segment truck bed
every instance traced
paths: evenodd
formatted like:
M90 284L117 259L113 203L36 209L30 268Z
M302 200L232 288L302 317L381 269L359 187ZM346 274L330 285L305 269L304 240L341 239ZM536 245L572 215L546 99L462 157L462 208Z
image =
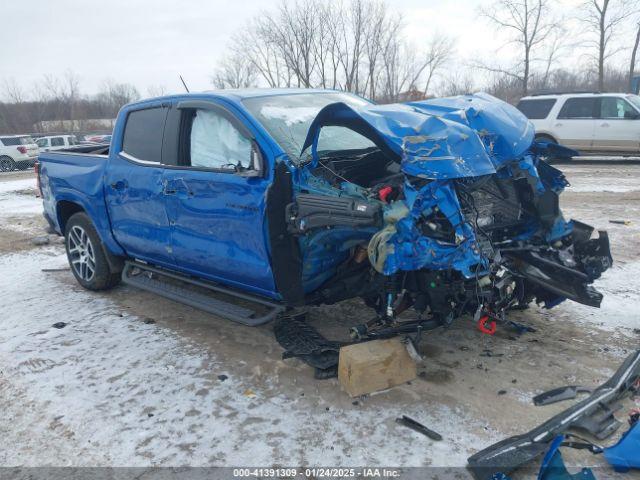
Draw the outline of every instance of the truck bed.
M96 221L98 229L109 229L109 225L104 194L103 174L107 163L108 156L103 153L106 147L97 148L91 145L91 151L100 151L100 153L82 153L75 149L71 151L49 152L42 153L39 157L39 168L45 215L51 222L55 230L63 235L60 219L62 202L72 202L82 206L92 218Z

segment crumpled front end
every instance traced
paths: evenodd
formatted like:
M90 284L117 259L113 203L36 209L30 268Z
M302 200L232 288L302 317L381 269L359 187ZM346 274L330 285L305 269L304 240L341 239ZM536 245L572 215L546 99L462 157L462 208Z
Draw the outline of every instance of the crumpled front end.
M533 125L515 108L488 95L481 94L405 104L354 108L338 103L325 107L313 122L305 143L313 155L309 165L296 171L299 200L310 194L337 198L335 206L330 206L318 228L297 229L309 282L320 275L321 285L306 286L313 299L328 303L349 296L361 296L384 317L393 317L411 307L440 325L464 313L473 313L479 318L502 320L508 308L522 307L535 300L549 308L567 299L598 307L603 296L589 285L612 263L606 231L592 239L593 228L579 222L565 220L559 207L559 196L568 183L561 172L540 159L550 153L574 154L560 145L535 143ZM350 152L318 152L318 141L322 127L344 126L370 139L378 148L357 154ZM301 225L300 208L294 205L289 217ZM332 298L329 292L340 281L340 294ZM362 265L363 250L369 261L366 269ZM328 260L326 251L340 253Z

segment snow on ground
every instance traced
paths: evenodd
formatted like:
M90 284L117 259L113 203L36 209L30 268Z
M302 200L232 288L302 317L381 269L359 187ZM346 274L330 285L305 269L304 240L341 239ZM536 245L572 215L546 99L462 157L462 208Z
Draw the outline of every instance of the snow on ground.
M189 345L169 331L122 312L107 296L88 292L56 279L55 274L40 271L66 265L65 257L53 248L34 253L12 254L0 258L0 290L7 301L0 319L0 402L8 406L0 435L10 448L0 450L0 465L60 465L60 458L75 465L143 466L152 462L158 465L319 465L464 465L474 446L488 443L469 432L484 425L447 406L430 405L427 412L418 400L411 409L401 411L441 431L447 431L446 439L439 443L418 437L421 446L416 448L416 435L398 428L392 420L401 413L373 406L365 410L320 409L311 412L305 399L268 386L258 387L239 377L220 381L216 375L228 372L228 366L218 362L215 352ZM53 323L62 321L69 324L63 329L52 328ZM64 436L64 441L52 441L52 436ZM488 432L489 437L498 440L499 434Z
M618 264L614 262L614 266L610 269L603 273L602 277L594 282L594 287L604 295L600 310L573 302L565 302L552 310L556 319L564 321L569 318L580 323L593 324L604 330L635 336L634 329L640 328L640 315L638 309L640 302L640 262L634 262L626 264Z
M35 192L36 184L34 179L31 178L27 179L19 179L0 182L0 225L18 228L21 227L10 219L20 216L26 216L40 214L42 211L42 199L36 197ZM17 192L24 192L24 194L17 194Z
M606 168L591 165L563 166L559 168L566 172L571 185L565 191L578 193L587 192L603 192L622 193L636 191L640 191L640 180L637 176L637 169L631 169L627 166L610 166Z

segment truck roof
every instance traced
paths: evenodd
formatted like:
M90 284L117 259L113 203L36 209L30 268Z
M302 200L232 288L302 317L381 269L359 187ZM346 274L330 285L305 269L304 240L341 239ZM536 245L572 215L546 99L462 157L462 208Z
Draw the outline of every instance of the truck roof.
M155 97L156 99L171 98L183 98L189 96L200 97L209 95L218 98L225 98L236 101L248 98L282 95L302 94L307 93L331 93L329 92L345 93L338 90L330 89L293 88L247 88L245 89L226 89L208 90L204 91L174 94ZM143 103L155 99L154 98L149 98L132 103Z

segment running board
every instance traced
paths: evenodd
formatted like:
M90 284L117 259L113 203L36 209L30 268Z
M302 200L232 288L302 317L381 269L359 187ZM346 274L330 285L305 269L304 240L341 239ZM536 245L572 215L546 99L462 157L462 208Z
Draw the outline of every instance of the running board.
M248 326L258 326L269 322L284 310L283 306L258 297L228 289L209 282L199 280L145 264L132 261L126 261L122 274L123 283L142 289L207 312ZM231 303L194 290L188 286L194 286L212 293L220 293L267 309L267 313L259 314L253 309ZM176 280L188 285L175 284Z

